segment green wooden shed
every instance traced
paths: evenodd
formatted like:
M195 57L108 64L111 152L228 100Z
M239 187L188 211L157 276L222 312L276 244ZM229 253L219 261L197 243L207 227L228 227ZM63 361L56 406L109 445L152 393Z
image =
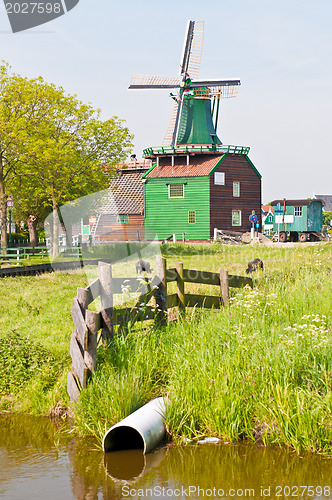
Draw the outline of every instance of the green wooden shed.
M289 238L293 241L302 241L319 239L319 234L322 230L322 219L323 203L321 200L313 199L282 199L272 201L271 204L274 208L273 232L279 232L279 241L285 241Z

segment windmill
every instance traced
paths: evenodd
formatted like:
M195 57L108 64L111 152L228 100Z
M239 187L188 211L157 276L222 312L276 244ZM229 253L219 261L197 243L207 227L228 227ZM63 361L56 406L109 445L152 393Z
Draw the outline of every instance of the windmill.
M204 27L204 21L189 21L184 45L183 54L180 65L180 77L159 77L135 74L131 78L129 89L174 89L176 93L171 92L170 96L175 102L170 124L162 145L175 147L179 145L190 144L207 144L218 145L222 144L216 133L218 120L220 98L236 97L240 80L198 80L203 43Z

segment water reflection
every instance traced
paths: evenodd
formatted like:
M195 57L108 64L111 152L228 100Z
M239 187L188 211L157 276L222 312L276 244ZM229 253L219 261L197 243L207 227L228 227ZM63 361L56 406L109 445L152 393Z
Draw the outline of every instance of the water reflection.
M56 498L48 493L55 488L60 496L72 491L67 467L68 461L66 449L66 439L62 434L61 425L53 423L49 419L15 416L0 418L0 498L8 498L16 500ZM61 436L62 446L58 447L59 434Z
M142 450L124 450L112 452L104 454L104 457L103 461L106 474L115 481L118 481L134 483L135 482L152 468L160 465L165 456L167 451L167 447L163 447L145 455Z
M331 470L331 459L304 453L300 456L283 449L240 445L190 445L184 448L169 446L163 447L145 456L139 450L114 452L105 455L98 449L94 440L73 438L69 433L63 433L63 426L46 419L19 416L15 417L0 417L0 498L17 500L62 499L89 500L135 498L192 498L230 498L317 498L332 499ZM301 486L311 486L306 490L300 489Z

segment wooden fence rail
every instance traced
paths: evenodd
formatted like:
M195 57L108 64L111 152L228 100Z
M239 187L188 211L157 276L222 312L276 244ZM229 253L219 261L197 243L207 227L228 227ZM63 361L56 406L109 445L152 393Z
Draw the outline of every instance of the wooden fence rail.
M20 265L24 259L28 259L32 256L39 256L43 257L48 255L48 249L45 247L10 247L8 248L0 248L0 262L5 263L15 261L16 265Z
M155 324L161 326L166 324L168 320L168 309L178 307L180 315L184 316L186 307L219 308L228 304L229 300L229 287L242 287L247 285L252 286L252 279L248 277L235 276L229 275L227 271L220 269L219 273L184 269L181 262L176 263L176 268L167 269L165 257L157 256L156 276L152 279L146 278L116 278L112 276L112 265L105 262L99 262L99 277L86 287L77 289L77 295L73 300L72 315L75 327L70 344L70 352L72 360L72 370L68 373L67 390L71 400L76 401L80 395L80 390L86 387L89 377L96 367L97 357L97 346L100 338L106 346L112 342L115 325L125 330L134 325L137 321L154 320ZM185 292L185 283L190 283L220 286L220 295L193 295ZM114 308L114 294L123 294L126 290L139 295L138 299L132 307ZM98 313L92 311L87 308L97 297L100 297L101 309ZM176 282L177 288L176 293L167 294L167 284L171 282ZM153 297L154 305L148 305Z

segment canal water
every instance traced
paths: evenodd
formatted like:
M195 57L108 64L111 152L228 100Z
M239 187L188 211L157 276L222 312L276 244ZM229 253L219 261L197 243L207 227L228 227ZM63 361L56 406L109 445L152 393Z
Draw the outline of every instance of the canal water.
M181 447L165 445L145 456L138 450L114 452L104 455L93 439L80 439L71 435L68 425L57 423L45 418L14 416L0 416L0 498L7 500L50 500L145 499L164 498L168 499L243 498L332 499L332 460L303 452L300 456L287 450L271 447L266 448L256 445L198 444Z

